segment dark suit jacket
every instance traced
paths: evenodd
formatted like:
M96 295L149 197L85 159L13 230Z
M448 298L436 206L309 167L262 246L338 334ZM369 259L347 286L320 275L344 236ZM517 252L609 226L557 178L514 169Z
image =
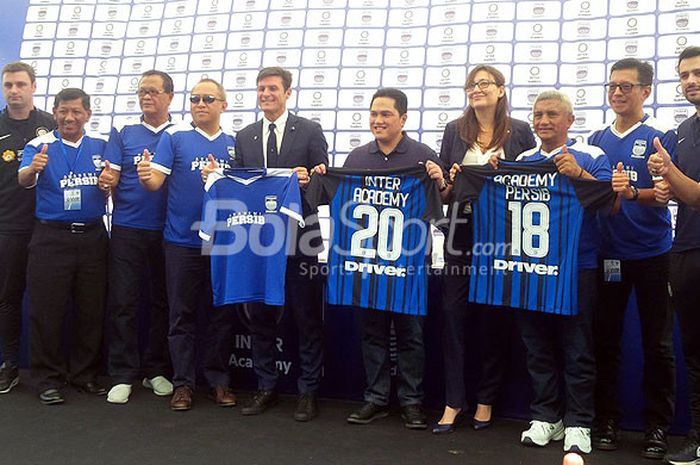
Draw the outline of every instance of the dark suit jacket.
M281 145L278 161L278 168L292 168L302 166L310 170L315 166L322 163L328 165L328 145L325 139L321 126L313 121L289 113ZM267 136L267 131L263 134L263 121L261 120L242 129L236 136L235 167L265 167L262 142L262 138Z
M467 149L466 143L460 138L458 128L458 119L447 124L444 132L439 156L446 170L449 170L454 163L461 164ZM525 122L511 118L511 135L504 147L505 160L514 161L518 155L536 145L534 137L529 125ZM455 250L462 251L470 250L472 242L471 233L471 222L467 224L451 224L441 228L446 236L446 241L452 241L452 246ZM464 204L454 205L454 201L449 203L447 218L452 218L452 209L458 208L458 217L465 218L464 212ZM458 261L446 251L445 257L448 262L456 262Z
M289 113L281 143L277 166L270 166L274 168L293 168L303 166L310 171L315 166L322 163L328 166L328 145L320 125L310 120ZM242 129L236 136L234 167L265 167L262 142L263 132L263 119ZM322 248L318 223L315 217L308 217L314 214L308 206L307 202L303 200L303 209L307 224L305 228L297 228L297 246L293 257L299 259L309 258L315 260L313 253L306 258L299 250L298 245L302 243L301 238L302 234L317 234L316 240L311 241L311 246L318 249Z

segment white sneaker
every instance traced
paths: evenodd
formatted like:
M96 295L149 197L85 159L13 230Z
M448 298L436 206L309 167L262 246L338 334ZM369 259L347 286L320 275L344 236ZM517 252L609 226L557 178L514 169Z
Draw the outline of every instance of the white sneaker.
M550 423L537 420L530 421L530 428L521 434L521 444L529 446L538 446L542 447L547 445L551 441L557 441L564 438L564 427L561 420L555 423Z
M173 386L171 382L162 376L157 376L152 379L144 378L142 384L145 388L152 389L155 395L160 396L170 396L173 392Z
M578 427L566 427L564 435L564 446L563 448L564 452L575 452L581 454L587 454L591 453L591 432L590 428Z
M131 384L116 384L109 390L107 398L107 402L115 404L124 404L128 402L132 389Z

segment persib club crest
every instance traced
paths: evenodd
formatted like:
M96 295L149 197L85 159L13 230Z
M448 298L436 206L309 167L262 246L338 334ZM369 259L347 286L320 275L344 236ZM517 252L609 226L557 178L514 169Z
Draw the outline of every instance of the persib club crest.
M227 146L227 151L229 155L232 160L235 160L235 146Z
M632 150L632 158L644 158L647 148L647 141L643 139L636 139L634 143Z
M93 155L92 156L92 160L96 170L100 170L102 167L102 162L101 155L99 154L95 154Z
M13 161L16 157L16 155L14 151L7 149L9 150L5 150L2 154L2 157L3 161L9 163Z
M268 195L266 196L265 197L265 204L266 212L276 212L278 204L277 203L277 196L275 195Z

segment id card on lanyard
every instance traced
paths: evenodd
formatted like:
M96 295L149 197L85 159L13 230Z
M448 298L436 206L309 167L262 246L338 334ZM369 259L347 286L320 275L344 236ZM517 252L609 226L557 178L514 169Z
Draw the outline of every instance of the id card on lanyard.
M69 188L63 190L64 207L64 211L78 211L82 209L81 194L81 190L78 188ZM68 170L68 176L70 177L74 175L74 171L78 163L83 150L82 136L75 158L71 164L71 162L67 151L64 144L63 139L60 139L60 146L62 154Z

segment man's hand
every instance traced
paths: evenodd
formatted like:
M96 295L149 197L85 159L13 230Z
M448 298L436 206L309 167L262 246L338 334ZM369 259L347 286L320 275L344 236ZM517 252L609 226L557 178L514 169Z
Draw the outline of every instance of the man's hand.
M33 173L41 173L45 168L49 160L47 153L48 145L44 144L39 152L35 154L30 165L30 167Z
M204 184L207 181L209 174L213 172L214 170L218 168L218 164L212 154L208 154L208 163L202 168L201 173L201 178Z
M148 150L144 149L143 155L141 160L137 166L137 172L139 179L142 183L148 182L152 177L151 156Z
M574 155L569 152L567 146L564 146L561 153L555 156L554 159L555 164L559 173L571 178L579 178L583 175L584 171L582 167L577 162Z
M613 171L612 176L611 183L613 191L620 194L624 198L628 200L632 199L634 196L634 189L630 185L629 178L627 174L623 170L623 166L622 162L618 162L615 171Z
M298 179L299 187L302 188L306 187L310 181L310 178L309 173L306 167L300 166L301 167L297 167L293 168L293 171L296 172Z
M312 168L310 175L316 174L325 175L327 172L327 168L325 164L321 163Z
M117 181L115 176L114 171L111 167L110 162L106 159L104 168L101 173L99 177L98 184L101 189L106 192L109 192L110 189L116 187Z
M654 137L653 144L657 151L648 158L647 165L649 172L652 176L665 176L668 172L669 168L672 164L671 157L661 143L659 137Z
M673 193L669 184L669 183L662 179L654 181L654 196L656 201L660 203L665 204L669 202L673 196Z
M428 159L425 164L427 175L436 182L442 187L444 184L444 174L442 168L436 163Z

